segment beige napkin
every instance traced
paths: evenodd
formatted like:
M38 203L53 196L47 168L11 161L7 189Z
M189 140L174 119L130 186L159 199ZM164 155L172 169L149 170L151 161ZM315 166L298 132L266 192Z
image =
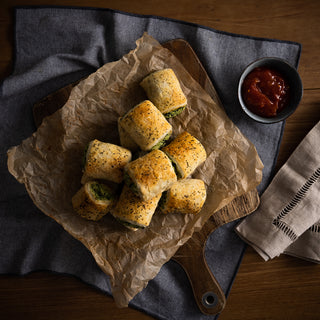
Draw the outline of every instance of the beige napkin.
M282 253L288 254L314 262L320 263L320 121L308 134L299 145L285 164L276 175L269 186L261 197L261 204L256 211L241 222L235 229L239 236L253 247L266 261L280 255Z
M284 254L292 255L293 256L311 261L311 262L320 263L320 219L319 221L302 234L300 237L287 248L285 249Z

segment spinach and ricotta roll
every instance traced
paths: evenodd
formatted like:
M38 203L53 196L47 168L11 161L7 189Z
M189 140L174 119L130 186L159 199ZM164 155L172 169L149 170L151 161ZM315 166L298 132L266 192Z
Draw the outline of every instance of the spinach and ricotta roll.
M135 152L139 150L140 149L139 146L130 136L124 129L121 125L121 119L119 116L118 121L118 130L120 141L121 146L125 148L131 150L129 151Z
M183 180L178 180L170 189L163 193L162 197L159 204L160 209L164 214L171 213L196 214L200 212L205 202L206 198L206 189L205 185L203 181L199 179L185 179Z
M159 150L154 150L145 155L127 164L125 168L125 183L131 188L134 193L144 200L149 200L166 190L170 188L173 183L177 181L177 179L174 168L170 160L165 153Z
M187 132L183 132L176 137L170 144L161 149L172 161L176 170L177 175L179 179L183 179L187 177L193 173L196 168L206 160L207 156L205 149L201 143L193 136Z
M111 181L118 183L122 182L124 174L124 169L125 165L131 161L132 157L131 151L127 149L120 146L109 143L102 142L96 139L89 143L88 147L85 153L85 160L83 174L81 182L84 183L90 180L99 179Z
M116 205L112 210L111 213L117 220L130 229L135 230L149 226L150 223L159 201L161 197L161 194L157 195L154 197L146 201L137 196L127 185L124 185L119 200Z
M151 150L158 149L164 145L166 141L170 138L172 131L172 126L166 119L160 111L155 107L151 101L145 100L136 106L128 112L121 118L120 117L119 123L123 130L128 133L130 137L142 150L147 151Z
M107 214L112 206L115 198L109 187L103 183L95 181L91 181L84 184L78 192L73 196L72 201L72 205L75 211L82 217L86 219L96 221L100 220L103 216Z
M185 108L187 104L187 99L182 90L179 81L176 76L173 70L169 68L161 70L152 73L143 79L140 85L145 91L148 97L154 104L164 115L167 118L173 117L181 113Z

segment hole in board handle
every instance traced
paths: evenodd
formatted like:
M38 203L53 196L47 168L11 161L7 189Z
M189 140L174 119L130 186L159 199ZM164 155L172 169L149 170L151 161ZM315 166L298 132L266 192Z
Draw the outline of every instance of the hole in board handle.
M202 303L205 307L210 308L212 308L216 306L218 302L218 296L213 292L206 292L202 297Z

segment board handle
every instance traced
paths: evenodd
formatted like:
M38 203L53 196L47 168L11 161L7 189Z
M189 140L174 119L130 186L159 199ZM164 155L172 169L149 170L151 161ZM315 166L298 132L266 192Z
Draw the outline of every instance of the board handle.
M204 252L198 251L200 253L195 256L188 256L176 254L173 259L180 264L186 273L188 277L191 284L194 296L197 304L200 310L203 314L212 315L220 313L224 308L226 304L226 297L219 284L212 273L207 264L204 256Z

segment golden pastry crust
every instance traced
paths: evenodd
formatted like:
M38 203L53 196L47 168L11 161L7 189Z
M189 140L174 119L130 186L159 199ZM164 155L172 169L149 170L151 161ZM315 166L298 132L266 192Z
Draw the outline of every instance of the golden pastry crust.
M148 227L150 223L154 213L156 209L161 196L161 194L158 195L149 200L145 201L133 193L131 189L126 185L124 185L119 200L114 208L112 209L111 214L117 219L125 225L131 229L135 230L135 228L143 228Z
M152 73L142 80L140 84L145 91L148 97L161 112L165 115L169 113L187 105L187 99L182 90L179 81L176 76L173 70L169 68L161 70Z
M122 182L124 174L124 169L125 165L131 161L132 157L131 151L123 147L108 143L102 142L96 139L91 141L88 147L86 154L86 163L85 161L84 171L81 182L84 183L90 180L99 179L111 181L118 183Z
M148 200L156 196L166 190L170 188L173 183L177 181L175 171L170 160L166 155L166 154L159 150L154 150L149 153L131 162L126 166L125 171L128 176L134 185L136 193L144 200Z
M206 198L206 189L205 185L203 181L199 179L185 179L177 181L163 196L165 199L161 200L162 204L160 207L161 211L166 214L171 213L196 214L200 212L205 202Z
M102 199L98 199L94 193L92 189L92 185L98 182L91 181L84 184L78 192L73 196L72 201L72 205L75 211L82 217L88 220L98 221L99 220L108 213L114 202L114 197L109 187L101 183L97 184L103 185L103 187L110 195L109 199L106 198Z
M121 119L119 116L118 121L118 130L120 141L121 146L125 148L130 150L130 151L134 152L139 150L139 146L130 136L121 125Z
M187 132L183 132L176 137L170 144L161 149L164 153L165 152L175 165L178 172L179 178L183 179L187 177L194 172L195 169L206 160L207 156L206 152L202 144L193 136Z
M130 137L142 150L147 151L157 147L158 144L165 138L170 136L172 132L172 126L166 119L160 111L155 107L151 101L146 100L137 105L122 117L119 121L120 125L124 131L128 133Z

